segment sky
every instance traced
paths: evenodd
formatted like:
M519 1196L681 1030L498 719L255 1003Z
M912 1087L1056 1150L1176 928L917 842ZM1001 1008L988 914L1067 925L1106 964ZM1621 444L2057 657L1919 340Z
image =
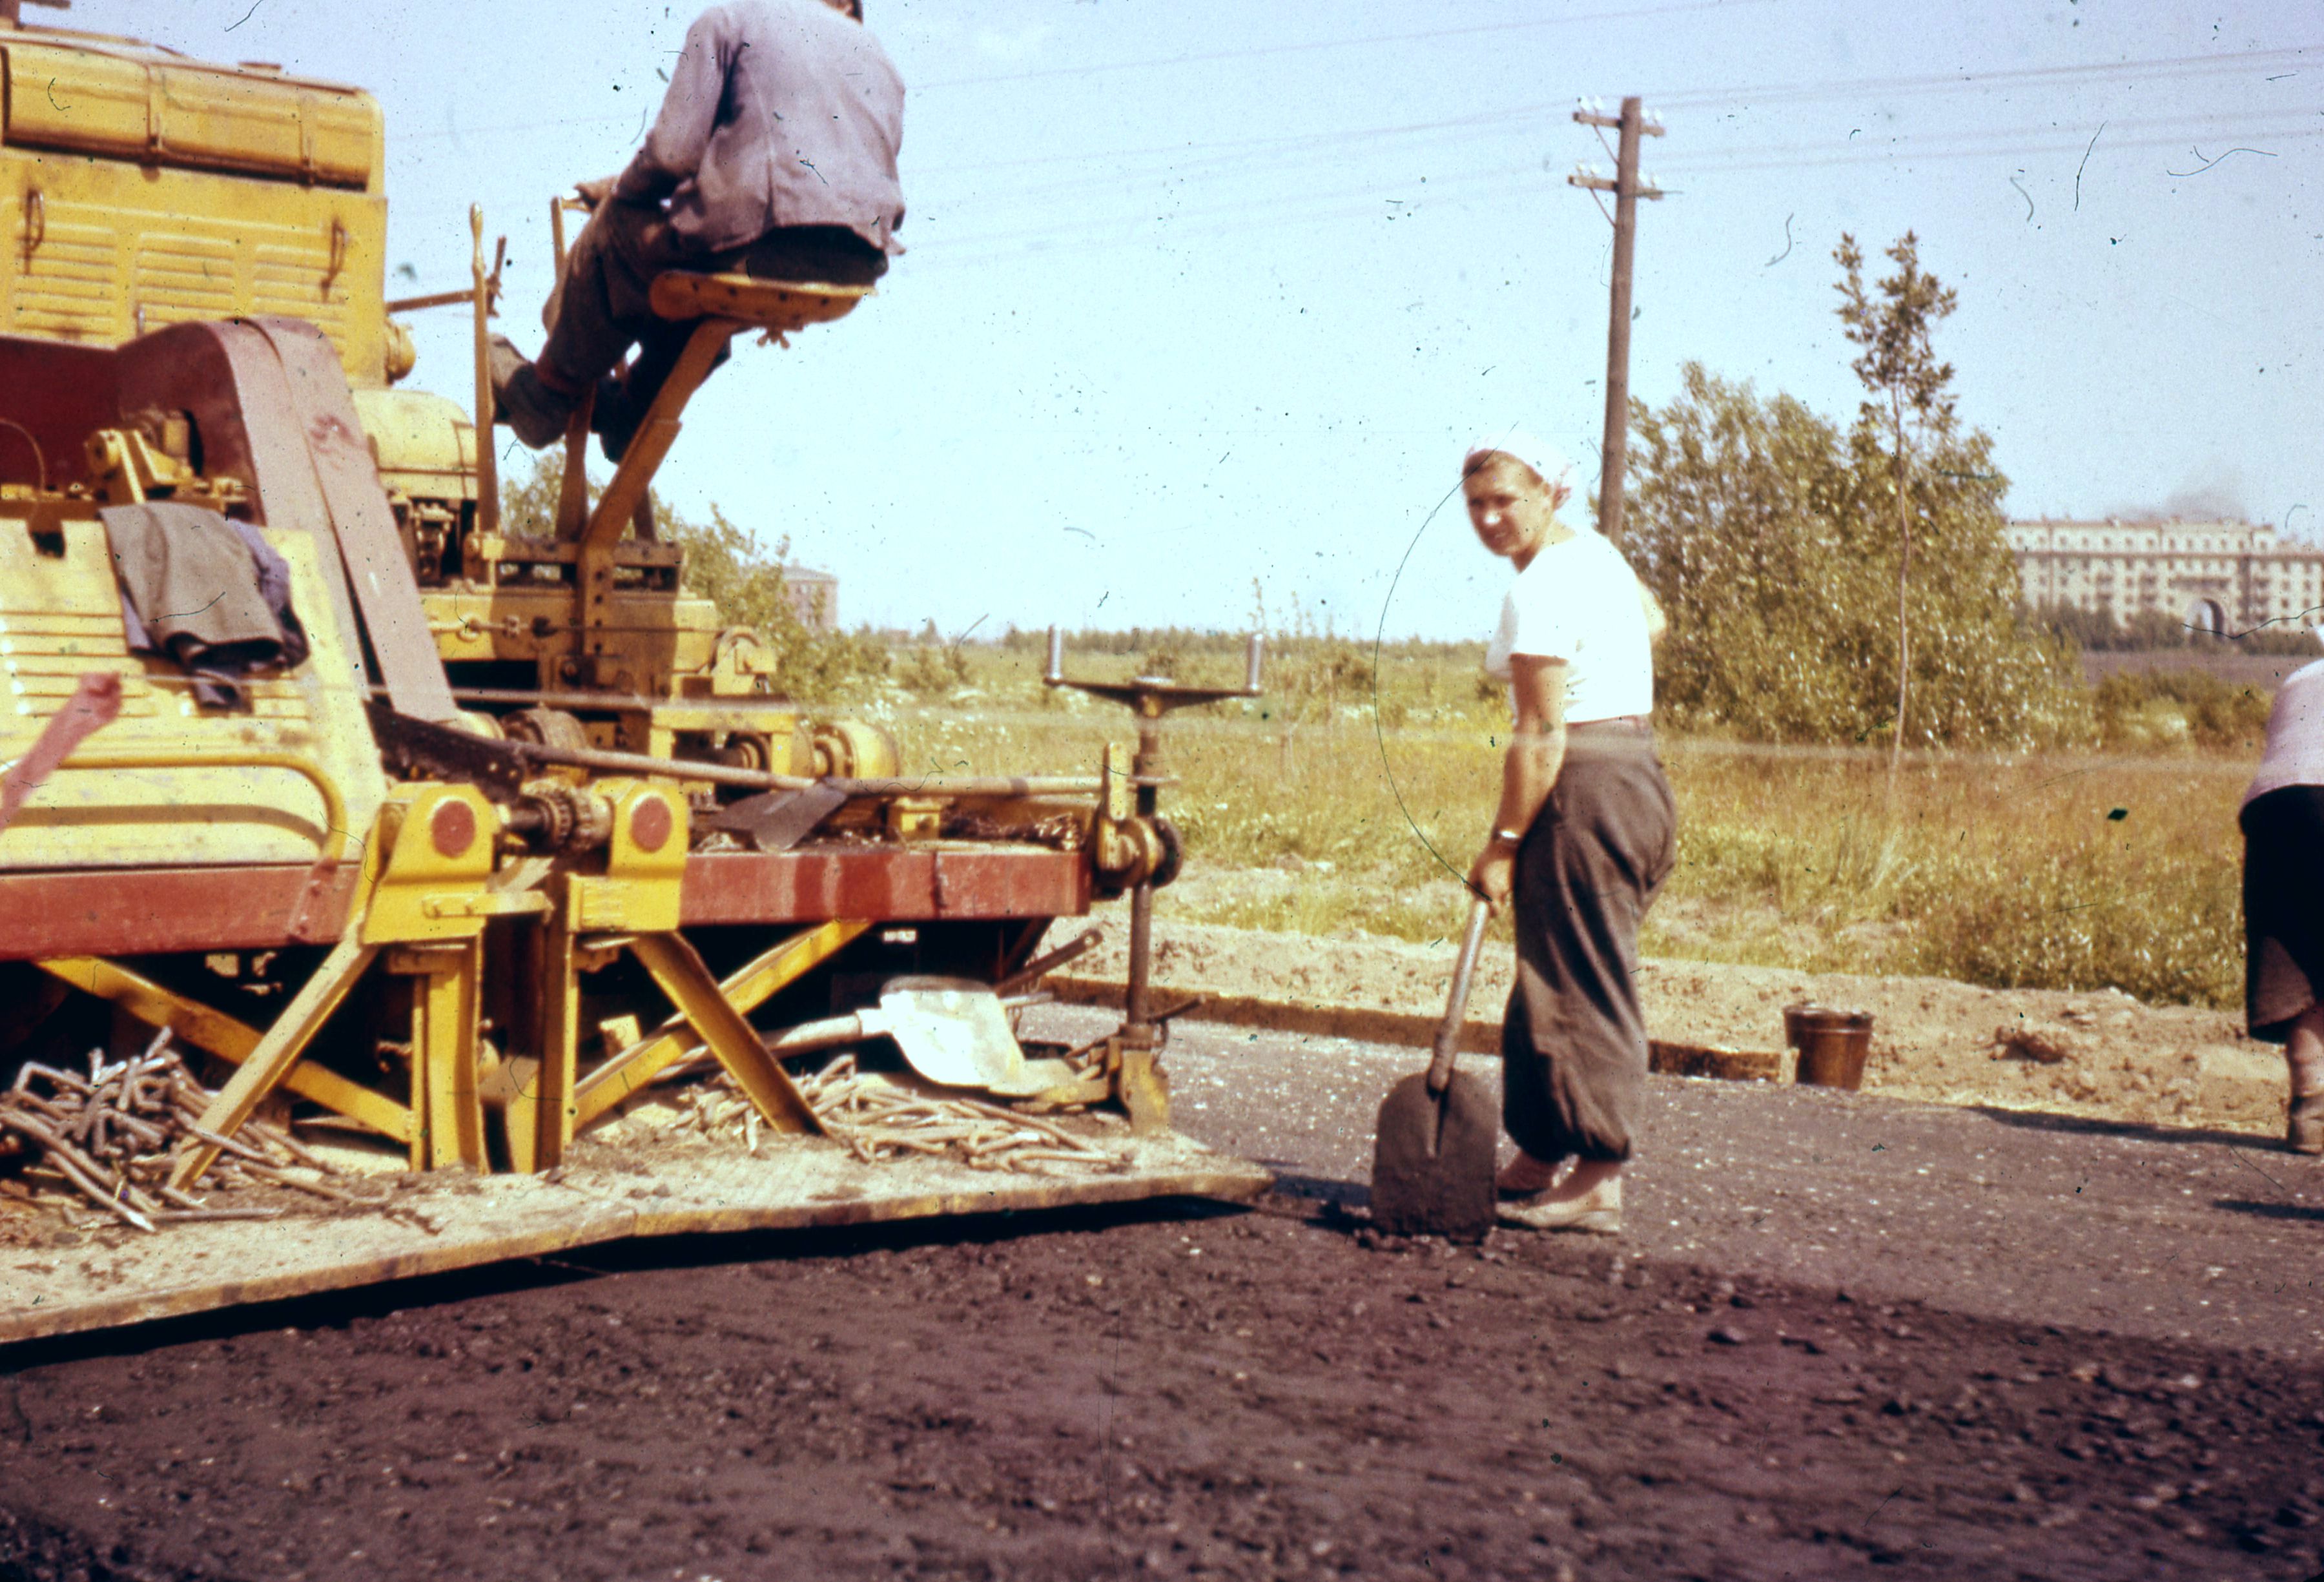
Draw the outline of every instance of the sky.
M1832 248L1848 231L1873 255L1908 229L1960 305L1937 335L1968 423L1993 434L2013 517L2224 512L2324 541L2324 5L2024 0L1906 7L1815 0L1443 0L1266 7L1238 0L867 0L867 20L907 80L904 256L855 315L777 348L748 346L697 397L657 487L682 511L718 505L768 545L839 576L842 621L987 636L1014 625L1242 627L1308 623L1351 636L1482 637L1507 574L1473 542L1452 490L1469 439L1517 422L1561 445L1594 481L1602 417L1611 227L1570 170L1613 161L1573 107L1636 92L1667 127L1643 161L1667 196L1639 207L1630 388L1651 405L1670 400L1689 360L1845 419L1860 398L1837 317ZM470 202L512 248L503 329L530 352L549 275L548 202L576 180L619 170L643 132L695 7L620 0L78 0L67 24L138 36L210 60L262 60L374 91L387 117L391 295L466 285ZM466 314L416 315L420 385L469 399Z

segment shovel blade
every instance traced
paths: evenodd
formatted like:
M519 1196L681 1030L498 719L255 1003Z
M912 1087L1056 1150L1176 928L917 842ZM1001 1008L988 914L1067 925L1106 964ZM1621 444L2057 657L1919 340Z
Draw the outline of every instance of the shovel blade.
M1425 1074L1414 1074L1397 1082L1379 1109L1370 1201L1373 1224L1384 1233L1400 1235L1431 1234L1461 1240L1480 1239L1495 1224L1495 1161L1499 1119L1493 1096L1482 1081L1456 1071L1441 1099L1428 1092Z
M1007 1012L990 985L970 980L915 976L892 979L882 989L878 1017L909 1064L922 1076L944 1085L1007 1090L1022 1084L1026 1061L1010 1026Z
M724 807L710 821L710 825L741 836L760 852L779 852L795 847L847 799L845 794L821 781L798 791L772 791L742 799Z

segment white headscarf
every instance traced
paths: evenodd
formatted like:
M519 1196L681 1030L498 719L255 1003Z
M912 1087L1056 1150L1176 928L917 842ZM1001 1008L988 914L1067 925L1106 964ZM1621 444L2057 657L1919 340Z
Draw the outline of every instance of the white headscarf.
M1474 458L1484 452L1506 455L1527 466L1553 490L1561 484L1572 488L1573 464L1559 448L1521 427L1513 426L1506 429L1480 435L1470 443L1463 455L1463 473Z

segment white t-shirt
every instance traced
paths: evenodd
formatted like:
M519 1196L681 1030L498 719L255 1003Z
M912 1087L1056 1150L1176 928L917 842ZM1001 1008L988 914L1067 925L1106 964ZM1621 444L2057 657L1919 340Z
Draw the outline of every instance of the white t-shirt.
M2324 785L2324 660L2314 661L2295 671L2283 681L2273 700L2265 734L2265 746L2261 764L2244 798L2245 805L2268 792L2292 785Z
M1543 547L1510 585L1486 659L1487 675L1502 682L1511 679L1510 656L1517 654L1564 660L1567 664L1564 718L1569 724L1650 713L1654 704L1651 644L1637 577L1618 549L1594 530L1577 529L1572 538Z

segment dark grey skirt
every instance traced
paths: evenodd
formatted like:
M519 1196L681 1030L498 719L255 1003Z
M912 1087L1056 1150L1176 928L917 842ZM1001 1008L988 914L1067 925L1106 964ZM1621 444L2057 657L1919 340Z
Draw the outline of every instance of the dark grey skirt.
M2281 1044L2288 1038L2289 1024L2317 1004L2324 980L2324 786L2294 784L2265 793L2243 807L2239 821L2245 838L2243 895L2246 943L2246 1007L2248 1032L2256 1039Z
M1674 864L1675 805L1647 729L1608 722L1573 728L1557 785L1517 852L1515 901L1517 973L1503 1026L1504 1124L1517 1146L1539 1160L1625 1161L1631 1155L1645 1090L1648 1051L1636 986L1638 924Z

